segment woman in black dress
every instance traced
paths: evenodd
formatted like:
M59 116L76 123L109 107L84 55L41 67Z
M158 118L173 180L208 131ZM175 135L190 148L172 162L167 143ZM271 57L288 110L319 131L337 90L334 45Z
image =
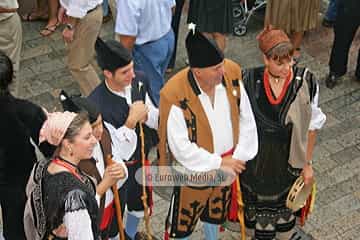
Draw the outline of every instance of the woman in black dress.
M243 81L253 110L258 131L259 143L259 150L257 156L246 164L246 169L241 175L241 187L243 194L245 217L245 224L248 229L248 234L258 240L279 240L298 239L294 230L296 220L296 214L286 207L286 199L292 185L299 176L303 176L305 185L313 183L312 155L318 130L321 129L327 118L318 106L319 88L314 75L306 68L299 68L293 65L293 58L294 48L284 31L267 28L258 36L259 47L263 54L265 66L249 69L243 73Z
M33 166L37 160L34 147L31 143L30 138L37 146L39 137L39 132L42 125L46 119L46 115L40 107L28 101L16 98L9 92L9 86L13 80L13 65L9 57L0 51L0 130L1 134L0 143L0 205L2 209L3 229L3 234L6 239L25 239L24 227L22 223L23 216L26 199L25 187ZM52 151L51 147L47 143L41 144L40 149L45 156L51 155Z
M188 23L192 23L196 24L197 29L208 37L214 39L220 49L224 52L226 45L226 34L232 33L233 29L232 2L232 0L191 0L189 7L188 19Z
M78 166L81 160L88 159L92 156L95 145L97 141L93 134L92 128L89 122L87 114L83 113L76 114L69 112L56 112L48 114L48 118L44 124L40 132L40 141L46 141L58 147L54 157L48 162L44 161L40 162L35 166L27 188L30 199L29 200L33 206L33 217L28 219L25 213L25 229L28 239L58 239L81 240L91 240L100 238L99 223L99 211L98 207L100 196L119 179L115 177L119 174L117 171L106 172L103 179L97 186L91 177L85 174ZM32 223L37 232L33 235L31 225ZM32 189L32 179L36 186Z

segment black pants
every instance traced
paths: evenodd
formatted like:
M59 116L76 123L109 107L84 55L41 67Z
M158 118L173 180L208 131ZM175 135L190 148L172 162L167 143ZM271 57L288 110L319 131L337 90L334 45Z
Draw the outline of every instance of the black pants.
M3 227L3 235L6 240L24 240L26 239L24 231L23 218L25 205L26 201L25 186L0 186L0 203L2 211Z
M352 42L357 31L360 25L360 14L354 15L349 14L345 11L344 7L340 5L338 8L338 14L335 25L334 30L335 36L330 58L329 67L330 65L330 72L334 73L336 76L340 76L344 75L347 71L347 65L349 52ZM356 71L355 75L360 79L360 47L359 49Z
M168 68L174 68L176 59L177 47L178 38L179 32L179 27L181 19L182 11L185 0L176 0L176 4L175 13L172 18L172 28L175 35L175 44L173 54L168 66Z

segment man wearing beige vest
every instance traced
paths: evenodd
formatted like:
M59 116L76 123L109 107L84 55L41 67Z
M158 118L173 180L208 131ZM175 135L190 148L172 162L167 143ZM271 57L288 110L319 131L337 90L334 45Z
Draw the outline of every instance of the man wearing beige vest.
M0 48L6 55L10 57L14 65L15 74L19 69L20 55L22 43L22 30L20 18L18 14L17 15L18 4L17 0L1 0L0 3Z
M213 172L225 171L238 174L245 170L246 161L250 160L257 154L257 134L255 121L248 98L241 81L241 70L238 64L228 59L224 59L223 53L216 44L197 31L193 30L188 35L186 39L186 46L189 59L190 67L179 72L167 82L160 93L159 162L159 166L174 165L177 170L180 166L186 173L205 174L211 178ZM166 238L186 239L191 235L200 219L204 224L205 239L214 240L218 238L218 225L224 223L227 218L231 192L230 184L214 184L207 182L198 187L186 182L174 187L169 213L166 223ZM174 161L168 163L167 156L168 150Z
M78 82L82 94L87 96L100 82L100 80L91 63L92 60L95 53L95 42L100 32L103 16L101 4L102 4L102 0L73 1L67 0L60 0L61 7L59 11L59 17L60 21L66 24L66 28L64 29L62 34L65 42L67 53L67 64L70 71L75 80Z
M299 176L303 176L304 185L311 185L313 181L312 156L317 130L323 127L326 117L318 106L319 88L314 76L308 69L293 66L293 59L294 48L286 34L281 30L268 28L258 35L259 47L263 54L265 66L245 70L243 76L243 82L248 95L255 116L259 137L259 151L257 155L252 161L248 162L246 170L241 174L241 186L245 209L245 223L248 235L257 240L285 240L302 238L293 230L296 223L296 214L286 206L287 196L291 187Z

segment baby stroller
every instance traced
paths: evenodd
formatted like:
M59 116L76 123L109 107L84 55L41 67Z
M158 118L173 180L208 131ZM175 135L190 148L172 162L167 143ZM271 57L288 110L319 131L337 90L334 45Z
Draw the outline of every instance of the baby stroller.
M236 36L243 36L246 34L247 30L247 25L250 18L258 9L265 7L266 3L266 0L232 0L233 6L233 17L234 21L233 34Z

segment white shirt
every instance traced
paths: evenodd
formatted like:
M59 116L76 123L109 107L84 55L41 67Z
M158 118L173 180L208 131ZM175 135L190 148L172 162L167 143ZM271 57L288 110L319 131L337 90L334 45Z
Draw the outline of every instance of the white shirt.
M312 109L311 115L311 119L310 123L309 130L317 130L322 128L326 121L326 116L322 111L318 105L319 97L319 87L317 84L317 90L312 102L311 103L311 111Z
M158 129L158 123L159 111L154 105L150 99L150 98L147 93L145 99L145 103L148 107L149 109L147 122L146 120L145 124L149 127L154 129ZM113 90L110 88L105 79L105 84L109 91L116 95L120 96L126 99L127 103L130 106L132 104L131 93L131 85L127 86L123 91L119 92L117 92ZM123 126L123 127L127 128L124 126Z
M60 5L66 9L66 14L69 16L76 18L84 18L88 11L93 9L97 6L101 4L102 4L103 0L60 0Z
M1 0L0 3L0 7L8 9L18 9L19 7L17 0ZM0 21L4 20L10 17L16 13L0 13Z
M117 17L115 27L115 32L120 35L135 36L136 40L135 44L139 45L159 39L171 30L172 9L175 5L175 0L117 0Z
M201 94L198 96L209 122L212 133L214 146L214 153L209 152L203 148L199 147L196 143L192 143L189 138L187 128L182 110L178 107L172 104L167 123L167 133L169 148L176 159L185 167L193 171L207 171L219 169L222 161L221 155L233 148L233 138L230 105L227 96L225 87L221 84L216 86L215 93L214 106L212 106L210 99L206 93L201 90ZM240 103L240 119L239 140L236 146L233 154L233 158L246 161L253 159L256 155L258 150L258 140L256 124L248 97L241 81L240 83L241 100Z

